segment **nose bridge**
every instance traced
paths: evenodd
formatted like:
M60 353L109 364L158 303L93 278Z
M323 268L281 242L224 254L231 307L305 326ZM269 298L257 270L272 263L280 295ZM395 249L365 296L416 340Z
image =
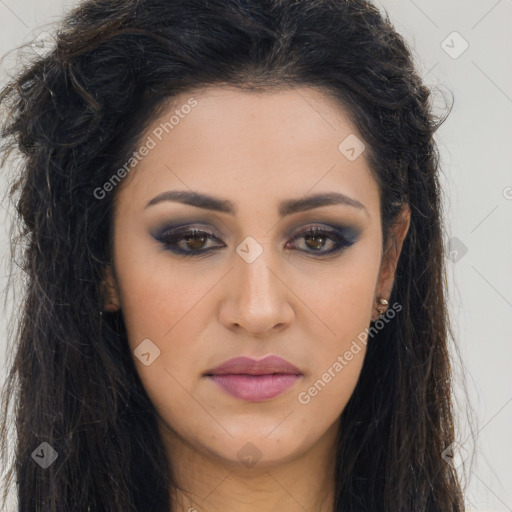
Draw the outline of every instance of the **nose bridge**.
M277 276L279 266L277 262L278 258L273 254L271 244L254 237L247 237L236 247L236 257L230 292L231 296L229 300L231 313L230 318L225 318L231 325L236 324L255 334L265 332L280 324L288 322L289 318L285 315L286 307L284 303L283 284ZM267 240L271 237L261 237Z
M241 293L240 299L245 303L259 302L261 299L267 302L273 300L277 291L276 282L277 278L274 274L275 260L270 243L265 243L262 238L248 237L236 248L238 260L236 264L236 272L240 285L239 293ZM268 240L269 236L264 238Z

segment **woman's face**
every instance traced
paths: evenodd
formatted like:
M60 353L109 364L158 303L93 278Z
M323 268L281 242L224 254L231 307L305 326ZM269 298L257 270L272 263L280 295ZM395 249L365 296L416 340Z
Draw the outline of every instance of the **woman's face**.
M361 138L338 104L315 89L305 87L254 94L230 88L211 87L196 94L181 94L145 133L123 182L118 186L114 222L114 272L108 272L113 302L106 309L121 307L132 355L142 382L159 415L163 437L171 450L184 445L206 457L226 464L267 467L295 459L314 448L331 454L338 420L358 381L366 350L362 335L376 317L376 298L390 296L393 274L383 264L379 190L368 169ZM295 369L271 361L261 366L233 364L223 374L220 364L239 356L260 360L272 355L284 359ZM334 201L312 200L324 194L340 194ZM185 203L186 197L196 192L195 205ZM182 193L183 201L177 201L176 191ZM320 234L306 231L319 227ZM399 248L405 231L398 237Z

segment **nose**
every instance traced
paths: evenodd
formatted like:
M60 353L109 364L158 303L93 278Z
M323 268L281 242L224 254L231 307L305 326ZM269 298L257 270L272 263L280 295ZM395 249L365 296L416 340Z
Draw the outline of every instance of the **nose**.
M271 248L265 247L262 253L253 261L249 263L236 254L233 270L229 273L229 281L226 286L228 295L222 305L220 313L220 320L229 330L244 331L253 337L264 337L283 329L290 324L294 316L294 311L289 299L294 296L286 283L286 279L275 260L271 258Z

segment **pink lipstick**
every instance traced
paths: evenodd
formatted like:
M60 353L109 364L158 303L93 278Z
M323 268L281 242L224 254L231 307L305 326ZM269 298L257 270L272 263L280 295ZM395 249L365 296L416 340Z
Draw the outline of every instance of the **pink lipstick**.
M293 386L303 374L296 366L279 357L271 355L259 360L243 356L230 359L214 369L206 371L204 375L214 382L230 395L248 401L256 402L266 400L282 394Z

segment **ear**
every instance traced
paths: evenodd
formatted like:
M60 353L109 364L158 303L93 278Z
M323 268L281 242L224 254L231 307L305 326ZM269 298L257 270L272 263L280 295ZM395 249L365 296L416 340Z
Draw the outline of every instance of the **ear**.
M389 300L393 287L395 277L395 273L404 240L408 231L410 224L410 218L411 212L408 204L405 204L396 221L392 227L392 232L381 261L381 265L376 290L376 296L373 301L377 304L380 297ZM372 321L378 321L379 313L374 309L372 315Z
M104 311L113 312L120 310L120 297L119 290L116 278L111 265L109 263L104 271L104 277L100 285L101 293L103 300L103 305Z

